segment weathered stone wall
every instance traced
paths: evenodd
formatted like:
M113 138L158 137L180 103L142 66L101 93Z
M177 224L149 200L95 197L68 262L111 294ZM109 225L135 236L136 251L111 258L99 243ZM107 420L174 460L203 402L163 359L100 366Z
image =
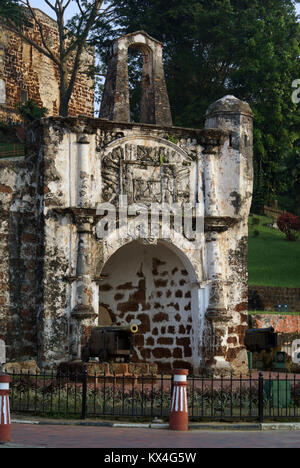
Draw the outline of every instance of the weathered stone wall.
M172 125L172 119L163 66L162 53L162 44L142 31L131 33L116 39L112 44L108 69L100 112L100 117L119 122L130 122L130 105L128 71L128 49L132 47L140 51L143 57L143 65L141 85L140 122L145 123L161 125Z
M3 90L0 101L0 118L5 121L8 119L19 122L20 118L15 111L17 105L24 100L33 99L40 105L46 107L49 115L57 115L59 108L59 71L53 62L30 45L20 39L17 35L0 28L0 78ZM90 116L94 116L94 82L83 71L87 70L89 66L94 64L93 50L87 50L83 52L81 64L70 103L69 114L74 116L82 114ZM51 38L51 47L58 50L58 34L56 22L36 8L36 14L43 27L46 37ZM42 45L37 25L31 28L26 28L26 34L31 37L41 46Z
M264 310L275 311L278 309L278 305L282 305L282 311L284 311L284 306L287 305L289 311L296 312L300 312L300 288L268 287L270 286L258 286L251 285L249 288L249 298L253 297L253 304L259 300L261 304L261 306Z
M35 353L40 366L52 366L64 361L79 359L93 327L106 322L123 325L135 322L141 327L135 342L134 360L156 362L161 370L169 372L173 366L188 367L194 371L205 370L221 372L247 368L244 337L247 326L247 251L248 217L251 203L253 174L252 163L252 112L248 105L230 95L209 107L204 130L171 127L168 123L170 114L159 107L157 118L166 118L165 124L137 124L88 118L48 118L36 123L28 132L26 158L17 175L3 180L5 204L2 211L6 253L3 260L7 267L8 289L1 317L3 323L11 324L11 329L2 334L8 345L9 358L28 357ZM119 201L120 195L127 196L127 203L150 208L152 203L182 206L188 203L194 208L189 213L190 219L197 228L197 237L193 239L185 232L177 232L172 225L169 233L161 231L156 237L147 229L137 239L133 232L137 214L130 213L127 232L119 235L116 224L104 237L105 210L99 212L99 203L109 203L120 219L122 210ZM161 65L161 44L153 58L153 64ZM135 40L143 33L128 36ZM162 80L158 91L165 89ZM203 222L196 226L197 216ZM145 43L151 39L145 35ZM160 227L166 227L160 219Z
M178 362L195 369L200 367L229 368L243 350L243 341L247 323L247 216L251 185L240 186L244 163L240 155L240 147L231 148L230 130L218 129L194 130L110 122L96 119L57 119L44 119L32 134L33 141L38 138L41 150L37 156L39 171L39 217L45 221L43 233L43 264L42 299L38 316L37 331L40 363L57 362L76 355L78 333L82 333L82 346L88 337L90 328L98 323L98 313L106 306L114 323L128 324L131 319L140 322L141 332L137 337L135 360L149 359L158 363L165 371ZM121 267L104 282L101 277L118 258L118 249L129 249L133 238L100 240L98 236L99 220L96 213L97 203L110 201L116 204L120 189L133 202L169 199L171 194L162 184L161 173L174 182L174 173L168 170L178 166L179 172L175 176L178 181L176 196L178 201L203 200L202 186L206 185L205 233L198 249L173 233L170 242L171 250L164 249L162 244L148 246L148 262L141 262L136 254L126 268ZM238 169L238 186L231 186L229 174ZM86 315L78 326L78 303ZM235 187L241 194L241 202L236 204L237 196L230 196ZM153 180L154 173L156 182L147 193L147 180ZM212 166L219 179L214 183L210 177ZM159 259L167 264L155 269L154 263ZM83 267L79 247L81 241L85 266ZM222 200L215 212L213 205L216 199ZM221 188L221 179L229 177ZM117 289L128 284L128 290ZM165 162L161 168L161 154ZM78 277L79 265L82 272ZM235 170L231 164L238 164Z
M21 357L25 358L36 357L37 352L36 319L36 305L38 297L39 275L37 261L38 255L40 226L35 214L36 187L31 178L31 168L24 159L13 161L0 160L0 201L1 237L0 260L1 264L0 283L0 329L1 337L5 337L9 359Z

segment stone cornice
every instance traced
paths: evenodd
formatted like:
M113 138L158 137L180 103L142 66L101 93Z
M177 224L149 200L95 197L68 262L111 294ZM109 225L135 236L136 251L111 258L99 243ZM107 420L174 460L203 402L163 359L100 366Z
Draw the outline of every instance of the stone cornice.
M221 216L205 216L205 232L214 232L221 233L226 231L241 222L241 219L237 217ZM72 207L62 208L56 207L58 208L53 208L53 212L63 215L69 214L72 215L75 224L85 218L88 222L92 223L96 220L105 216L97 214L97 209L89 207L85 208L81 207ZM193 219L197 219L194 216Z

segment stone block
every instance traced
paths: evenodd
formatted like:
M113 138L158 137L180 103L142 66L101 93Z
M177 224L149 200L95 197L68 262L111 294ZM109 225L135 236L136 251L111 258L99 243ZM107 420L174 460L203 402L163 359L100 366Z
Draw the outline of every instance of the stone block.
M3 366L3 370L8 373L20 373L27 374L36 375L41 373L40 369L37 364L36 361L32 360L26 360L28 361L12 362L7 363Z
M0 365L5 364L6 362L6 351L5 342L2 340L0 340Z

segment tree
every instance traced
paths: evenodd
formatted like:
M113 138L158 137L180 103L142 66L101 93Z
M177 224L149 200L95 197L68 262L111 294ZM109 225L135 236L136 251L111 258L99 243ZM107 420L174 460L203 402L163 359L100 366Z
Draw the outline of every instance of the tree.
M151 35L164 43L164 55L166 76L174 123L183 126L202 127L208 105L226 94L233 94L237 97L250 103L255 115L255 202L261 206L289 188L290 182L287 172L283 171L289 157L300 159L299 109L292 101L292 82L300 76L299 58L300 54L299 41L299 26L295 9L295 2L290 0L215 0L125 0L115 0L115 7L121 18L119 24L124 33L144 29Z
M279 230L285 234L288 241L295 241L298 239L300 230L300 219L292 214L287 212L283 214L278 218L277 223Z
M59 38L59 47L56 49L51 46L46 34L45 28L39 19L36 10L31 5L30 0L1 0L0 5L0 13L1 25L8 30L14 32L24 41L31 45L55 64L59 72L60 80L60 105L59 112L61 116L67 116L69 104L70 100L79 70L82 54L88 42L89 35L96 22L105 17L108 22L112 18L113 13L111 5L104 0L95 0L91 1L83 0L75 0L78 12L72 19L67 22L65 21L66 11L71 4L71 0L44 0L44 4L51 8L56 19ZM40 40L36 40L29 32L28 27L32 23L37 27L39 32Z
M24 103L20 103L17 107L17 110L19 114L22 118L25 124L29 124L44 117L47 113L47 109L44 107L39 106L34 100L30 99Z

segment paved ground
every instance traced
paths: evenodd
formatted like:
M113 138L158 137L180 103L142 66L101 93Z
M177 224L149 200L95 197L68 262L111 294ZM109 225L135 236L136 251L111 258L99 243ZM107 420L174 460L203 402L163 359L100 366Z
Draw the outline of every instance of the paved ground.
M150 429L96 427L87 427L71 426L12 424L11 446L59 448L147 448L155 450L162 448L184 449L191 448L300 448L300 431L271 431L267 432L255 431L191 431L187 433L173 432L166 430Z

